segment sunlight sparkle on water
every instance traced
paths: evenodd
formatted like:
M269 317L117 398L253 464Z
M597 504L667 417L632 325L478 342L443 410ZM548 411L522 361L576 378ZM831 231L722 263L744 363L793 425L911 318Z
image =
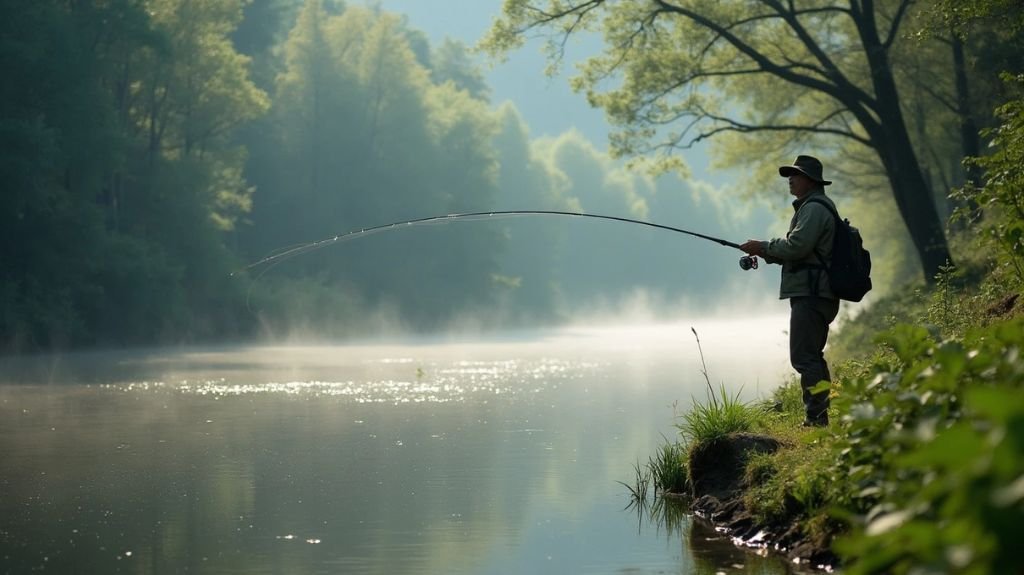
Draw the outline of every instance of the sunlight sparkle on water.
M158 390L206 396L239 396L255 394L275 394L305 397L330 397L350 400L354 403L449 403L490 396L513 396L538 393L549 388L556 387L560 381L582 377L596 368L598 364L548 359L535 360L458 361L448 364L436 364L418 368L413 377L334 381L318 379L258 382L237 382L224 378L192 380L181 380L176 383L145 381L103 385L104 388L127 392L146 392ZM387 366L401 366L415 363L412 358L383 358L375 362Z
M128 351L31 360L6 377L15 385L0 386L0 435L7 465L0 502L0 534L17 565L9 572L116 572L129 563L157 572L182 573L202 563L203 572L262 573L268 565L286 564L294 573L559 573L688 572L698 561L716 570L781 575L788 570L759 568L761 557L737 551L729 540L705 541L700 532L664 533L622 509L634 462L645 458L675 432L676 400L683 408L705 392L704 362L712 380L749 399L770 390L789 370L784 318L688 322L673 324L612 326L590 325L513 333L342 344L207 347ZM177 553L166 541L188 541ZM702 356L692 330L700 332Z

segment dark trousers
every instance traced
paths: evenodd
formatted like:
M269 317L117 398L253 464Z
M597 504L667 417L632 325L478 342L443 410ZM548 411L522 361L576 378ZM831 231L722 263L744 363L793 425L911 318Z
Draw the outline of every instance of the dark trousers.
M790 343L790 359L792 367L799 373L807 421L820 423L827 422L827 410L829 406L829 394L827 390L812 394L810 390L822 381L831 381L829 370L823 352L827 340L830 323L835 319L839 308L839 300L809 296L791 298Z

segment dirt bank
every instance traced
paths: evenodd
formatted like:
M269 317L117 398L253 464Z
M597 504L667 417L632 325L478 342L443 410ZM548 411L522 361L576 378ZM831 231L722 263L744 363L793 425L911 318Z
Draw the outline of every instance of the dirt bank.
M804 536L802 527L796 520L771 524L761 524L745 509L744 496L750 486L745 476L746 461L755 453L773 453L781 447L779 441L769 436L746 433L736 433L717 440L696 445L690 452L689 461L692 509L697 516L713 524L716 529L731 536L735 544L747 547L765 549L784 555L795 562L822 570L834 570L838 561L829 548L828 541L809 540Z

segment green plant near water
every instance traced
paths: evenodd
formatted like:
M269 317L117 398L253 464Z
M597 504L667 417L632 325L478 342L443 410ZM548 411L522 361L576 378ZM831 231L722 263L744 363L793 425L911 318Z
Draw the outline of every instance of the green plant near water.
M648 499L648 494L651 483L651 473L647 467L643 466L637 461L634 465L635 478L633 484L620 481L616 481L627 488L630 493L630 507L637 506L645 506Z
M676 425L684 441L674 441L666 438L644 466L639 463L634 465L634 484L619 482L630 490L631 505L646 501L649 490L653 487L655 500L659 494L683 494L687 492L689 477L687 460L689 447L693 442L712 441L730 433L751 430L762 418L763 410L741 401L739 392L732 396L728 395L723 384L717 393L711 384L700 343L699 336L695 329L691 328L697 342L702 366L701 372L708 386L708 400L704 404L694 400L691 410L683 415L683 423Z
M740 392L730 396L726 391L724 385L720 385L720 398L712 391L710 402L702 403L694 401L691 410L682 415L683 422L676 425L682 435L691 443L713 442L731 433L752 431L762 418L763 411L740 399Z
M664 442L649 459L647 466L656 494L681 494L686 492L689 480L686 460L687 456L687 448L683 443L670 441L666 438Z
M630 484L618 481L630 491L630 506L645 504L648 498L648 494L653 486L654 500L658 500L658 494L686 494L688 483L688 470L686 460L687 449L682 443L669 441L666 437L665 441L648 460L647 464L641 465L638 461L634 466L634 482Z
M937 275L933 291L927 301L925 320L931 325L936 327L943 337L962 337L966 330L972 326L981 323L980 313L984 306L978 305L977 297L973 297L966 293L962 281L963 272L952 265L940 266L940 271Z
M972 216L976 206L986 217L975 223L973 249L991 259L992 269L973 296L941 275L927 305L926 318L942 336L913 325L900 325L883 336L882 342L897 359L888 366L878 365L873 373L843 381L844 393L833 403L844 416L830 443L836 458L828 472L839 479L831 496L835 516L845 519L850 532L833 546L845 559L844 573L855 575L876 574L949 573L953 574L1024 573L1024 557L1019 553L1020 529L1024 517L1024 318L1002 319L1014 313L1013 301L1024 285L1024 110L1024 98L1018 97L996 112L1004 124L989 133L995 152L971 161L986 171L986 185L959 191L960 199L974 202L959 214ZM1007 80L1018 95L1024 86L1024 75ZM979 313L994 302L1001 302L994 313Z
M738 392L731 396L726 393L725 386L721 386L722 399L711 403L703 403L693 402L693 407L683 415L683 423L676 426L682 435L691 443L699 443L714 442L732 433L752 431L757 424L762 413L751 405L740 401Z
M692 443L697 443L714 441L731 433L750 431L759 421L763 412L750 404L740 400L741 390L731 396L726 392L724 384L720 385L720 398L711 384L698 335L695 329L691 328L696 340L702 364L702 372L708 387L708 402L702 403L694 400L691 410L683 414L683 423L676 425L685 439Z

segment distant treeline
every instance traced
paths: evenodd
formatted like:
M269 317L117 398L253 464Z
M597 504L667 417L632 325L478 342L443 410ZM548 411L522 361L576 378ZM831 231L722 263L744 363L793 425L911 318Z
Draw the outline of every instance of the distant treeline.
M720 294L725 274L739 273L733 252L700 240L616 224L541 219L467 223L390 232L288 261L258 278L232 272L273 250L358 228L450 212L508 209L576 210L652 220L715 234L742 232L721 229L719 213L734 211L709 190L691 189L678 179L648 179L625 171L576 133L535 141L511 104L493 104L484 77L463 45L449 40L436 47L401 17L377 9L317 0L114 0L77 2L0 0L0 64L7 78L0 86L0 172L4 191L0 229L0 349L15 351L74 346L155 344L290 334L351 335L392 324L420 331L460 324L508 325L555 320L574 311L615 307L639 293L666 303Z

